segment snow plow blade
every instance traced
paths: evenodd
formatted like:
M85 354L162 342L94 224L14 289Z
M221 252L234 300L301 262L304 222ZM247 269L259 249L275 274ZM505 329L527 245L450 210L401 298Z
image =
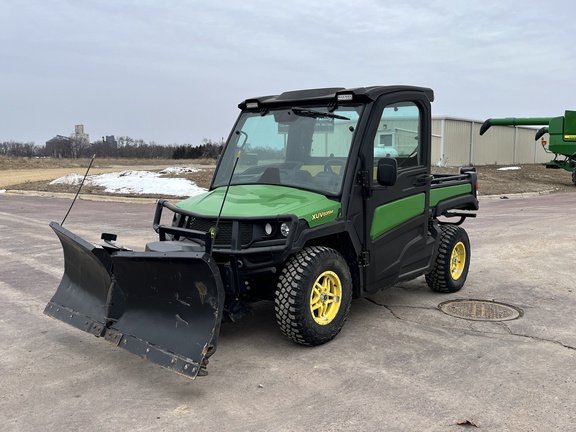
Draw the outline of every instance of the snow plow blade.
M104 249L94 246L52 221L50 225L61 241L64 253L65 267L63 278L55 294L46 307L45 314L99 337L103 337L114 344L170 370L191 378L205 374L208 358L216 351L224 300L224 289L218 268L210 255L204 252L138 252Z

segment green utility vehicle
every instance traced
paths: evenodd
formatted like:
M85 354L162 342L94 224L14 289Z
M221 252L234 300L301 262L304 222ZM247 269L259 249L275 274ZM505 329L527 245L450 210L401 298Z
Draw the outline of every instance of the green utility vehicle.
M565 116L551 117L523 118L491 118L486 120L479 131L482 136L492 126L515 126L519 125L532 126L544 126L537 131L535 135L536 142L548 132L550 139L546 149L546 142L542 141L544 151L554 154L554 158L550 161L544 164L546 168L559 169L563 169L572 173L572 181L576 186L576 111L565 110Z
M433 90L408 85L359 88L327 88L287 92L280 95L247 99L238 105L241 111L220 157L209 191L174 205L165 200L158 201L153 225L160 238L138 253L115 244L115 235L105 233L99 246L87 242L52 221L51 226L64 246L65 272L57 292L47 306L45 313L191 378L205 371L208 358L215 352L221 321L235 321L250 311L250 303L262 300L274 301L277 322L282 332L296 343L313 346L331 341L342 329L353 300L423 274L432 291L448 293L460 290L466 279L470 261L469 237L459 225L477 209L477 176L474 168L462 168L458 174L431 175L431 105Z

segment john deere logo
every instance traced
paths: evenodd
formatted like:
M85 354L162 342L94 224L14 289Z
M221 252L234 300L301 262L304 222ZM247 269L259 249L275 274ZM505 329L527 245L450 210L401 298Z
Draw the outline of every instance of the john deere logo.
M215 235L216 232L214 227L211 227L209 230L209 232L212 239L213 237L214 239Z
M316 220L330 215L334 213L334 211L332 208L331 210L319 212L314 214L312 214L312 220Z

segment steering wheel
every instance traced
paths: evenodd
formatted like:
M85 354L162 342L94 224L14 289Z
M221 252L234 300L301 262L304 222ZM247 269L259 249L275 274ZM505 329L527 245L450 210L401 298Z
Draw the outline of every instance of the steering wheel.
M338 166L342 167L346 165L347 160L342 158L336 158L330 157L325 163L323 169L324 172L328 173L332 173L336 174L332 168L334 166ZM342 174L342 170L340 170L340 174Z

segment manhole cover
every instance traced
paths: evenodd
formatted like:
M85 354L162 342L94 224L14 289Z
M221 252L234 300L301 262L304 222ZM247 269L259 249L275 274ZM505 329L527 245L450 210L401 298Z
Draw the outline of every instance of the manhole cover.
M441 311L449 315L456 317L470 320L487 321L503 321L516 319L522 316L522 310L513 306L497 302L484 300L455 300L442 303L438 306Z

